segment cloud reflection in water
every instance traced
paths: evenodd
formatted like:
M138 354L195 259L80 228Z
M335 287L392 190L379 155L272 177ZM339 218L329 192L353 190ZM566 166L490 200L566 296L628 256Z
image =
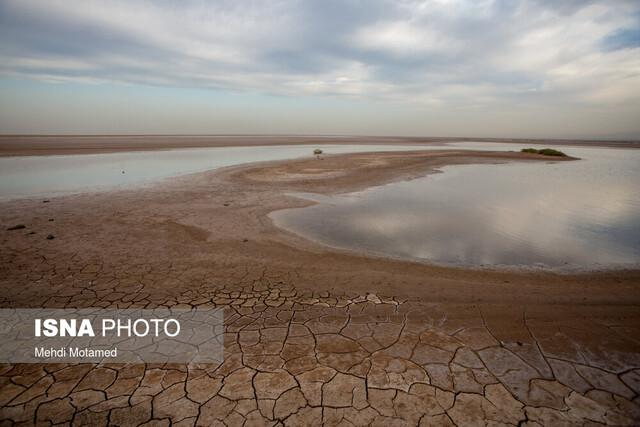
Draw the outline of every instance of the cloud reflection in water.
M277 224L302 235L328 245L405 258L417 258L439 263L473 265L542 265L554 268L561 267L593 268L637 264L640 260L640 151L612 149L572 148L584 160L567 163L517 163L494 165L481 164L444 167L443 173L372 188L358 193L318 199L319 204L305 208L280 211L272 214Z

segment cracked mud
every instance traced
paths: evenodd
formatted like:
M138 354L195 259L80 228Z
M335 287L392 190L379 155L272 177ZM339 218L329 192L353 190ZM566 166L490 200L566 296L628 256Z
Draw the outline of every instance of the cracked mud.
M310 203L285 196L288 191L336 192L421 174L446 163L517 160L517 155L447 153L367 154L329 157L322 162L308 160L241 167L183 177L144 189L56 198L45 204L40 200L4 202L0 215L3 225L25 224L25 229L2 231L0 307L103 308L223 307L225 311L225 362L219 365L89 364L0 364L0 425L402 425L634 425L640 421L639 273L634 271L564 275L537 272L471 271L374 258L326 249L273 227L266 214L272 210Z

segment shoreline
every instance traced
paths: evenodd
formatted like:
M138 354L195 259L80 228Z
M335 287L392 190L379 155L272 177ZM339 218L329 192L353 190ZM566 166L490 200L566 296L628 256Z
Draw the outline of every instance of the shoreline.
M457 142L490 142L497 143L577 146L640 149L640 141L614 141L546 139L473 138L432 137L330 136L227 135L216 136L202 135L167 136L159 135L154 136L146 135L62 136L0 135L0 157L115 153L120 152L169 150L185 148L246 147L257 146L343 144L361 144L438 145Z
M267 212L266 216L276 228L328 250L348 254L364 256L368 258L403 262L447 269L487 272L524 274L535 273L547 273L559 275L584 275L604 273L627 272L640 272L640 261L610 265L602 265L596 264L589 266L570 265L554 266L538 263L534 265L518 264L481 264L483 265L452 262L438 262L424 258L388 254L380 251L345 247L324 242L305 235L287 227L283 224L278 224L273 215L281 210L295 209L308 207L322 203L313 196L327 197L325 196L347 195L382 186L407 179L420 178L431 174L444 173L439 168L434 168L426 171L424 175L418 174L414 176L403 177L399 176L390 180L369 185L328 192L326 190L319 193L293 192L285 196L301 201L304 205L288 207ZM569 156L563 159L547 158L547 162L582 160ZM479 164L471 161L455 165ZM253 165L236 165L240 167L250 169ZM512 152L506 152L517 156L520 153ZM532 160L522 158L518 161ZM446 164L442 166L451 166L454 164Z

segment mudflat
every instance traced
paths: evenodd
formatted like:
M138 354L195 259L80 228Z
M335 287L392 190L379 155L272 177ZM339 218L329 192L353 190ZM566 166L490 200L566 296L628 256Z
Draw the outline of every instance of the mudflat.
M531 144L540 144L640 148L640 141L610 141L550 139L472 138L432 137L333 136L253 135L84 135L0 135L0 156L37 155L70 154L91 154L128 151L141 151L194 148L244 146L293 145L350 144L440 144L451 142L463 142L468 141Z
M486 162L549 161L548 157L528 154L447 150L434 152L364 153L246 165L173 178L146 188L33 200L2 202L0 212L3 245L0 249L0 307L224 307L226 311L225 361L221 366L145 365L1 365L0 418L16 422L69 423L73 424L175 422L191 425L232 424L286 424L473 425L493 421L516 425L600 424L631 425L640 421L640 270L561 274L548 272L450 268L367 256L324 247L275 227L267 216L272 211L312 203L288 195L295 192L338 193L431 173L443 165ZM6 229L24 223L24 229Z

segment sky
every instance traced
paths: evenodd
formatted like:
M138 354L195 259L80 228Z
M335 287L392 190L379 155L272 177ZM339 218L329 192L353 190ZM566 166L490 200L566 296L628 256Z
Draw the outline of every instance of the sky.
M0 0L0 134L315 134L640 139L640 1L537 0L317 1L278 0L266 1L182 1Z

